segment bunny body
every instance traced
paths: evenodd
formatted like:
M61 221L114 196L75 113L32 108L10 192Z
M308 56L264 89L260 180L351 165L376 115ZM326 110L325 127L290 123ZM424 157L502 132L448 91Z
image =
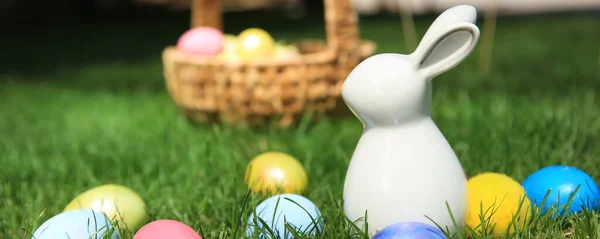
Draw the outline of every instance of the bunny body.
M423 222L434 226L438 225L452 233L462 227L466 213L467 199L466 178L460 162L449 144L430 116L432 89L431 79L457 65L468 56L476 44L479 37L479 30L473 23L477 13L472 6L460 5L450 9L440 15L428 30L417 49L410 55L388 53L375 55L358 64L346 79L342 88L342 97L350 109L364 125L364 130L351 159L344 186L344 210L347 217L363 230L365 215L368 222L371 235L391 224L403 221ZM456 224L452 221L453 216Z
M454 226L448 210L445 204L447 201L454 218L459 225L464 221L467 205L466 177L462 172L462 167L452 149L431 119L423 118L402 126L390 128L373 128L364 132L353 155L353 160L349 168L344 187L344 210L347 216L353 221L366 216L369 223L369 228L372 235L386 226L397 222L406 221L421 222L436 226L431 220L444 228L448 227L452 233ZM356 225L362 228L364 221L359 220Z

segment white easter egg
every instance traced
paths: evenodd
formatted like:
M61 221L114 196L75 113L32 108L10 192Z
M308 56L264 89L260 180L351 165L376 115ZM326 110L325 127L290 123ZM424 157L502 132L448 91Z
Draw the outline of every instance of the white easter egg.
M110 220L102 213L91 210L82 209L80 210L73 210L61 213L54 216L46 221L40 226L36 230L33 234L32 239L86 239L90 238L97 239L119 239L119 235L112 226Z

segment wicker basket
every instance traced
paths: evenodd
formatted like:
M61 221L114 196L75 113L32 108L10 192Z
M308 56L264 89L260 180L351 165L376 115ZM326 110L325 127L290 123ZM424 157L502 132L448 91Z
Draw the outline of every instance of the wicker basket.
M304 113L310 111L320 116L336 107L341 96L341 85L352 69L361 61L375 53L376 46L373 42L360 40L357 22L358 18L349 0L324 0L325 7L326 41L304 41L296 44L302 56L291 60L274 60L268 59L242 63L228 62L215 57L196 56L183 53L172 46L167 47L163 53L164 73L168 90L176 104L192 119L204 122L219 121L226 123L263 124L277 117L279 127L288 127ZM222 28L221 12L219 0L194 0L192 7L192 27L207 26Z

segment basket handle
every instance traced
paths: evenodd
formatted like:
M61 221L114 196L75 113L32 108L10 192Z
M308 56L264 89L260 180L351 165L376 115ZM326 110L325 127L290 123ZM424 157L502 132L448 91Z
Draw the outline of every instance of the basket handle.
M351 4L350 0L324 0L326 34L328 46L339 52L346 52L355 49L359 42L358 17L358 15Z
M192 0L191 9L191 24L192 28L202 26L211 27L222 30L223 28L221 6L220 0Z
M328 46L339 52L344 52L354 49L359 43L358 16L351 3L350 0L323 0L325 12L325 22L327 42ZM212 27L223 30L221 5L219 0L192 0L191 15L191 27L206 26Z

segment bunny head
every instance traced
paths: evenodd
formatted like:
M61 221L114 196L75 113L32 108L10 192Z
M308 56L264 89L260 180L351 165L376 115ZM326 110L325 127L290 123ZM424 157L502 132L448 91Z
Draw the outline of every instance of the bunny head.
M449 9L440 15L428 30L415 51L409 55L390 53L377 54L364 60L356 66L346 79L342 87L342 97L349 108L363 123L365 127L398 125L425 117L429 117L431 98L431 79L440 74L454 67L464 60L473 50L479 38L479 29L474 24L476 17L475 8L467 5L461 5Z

